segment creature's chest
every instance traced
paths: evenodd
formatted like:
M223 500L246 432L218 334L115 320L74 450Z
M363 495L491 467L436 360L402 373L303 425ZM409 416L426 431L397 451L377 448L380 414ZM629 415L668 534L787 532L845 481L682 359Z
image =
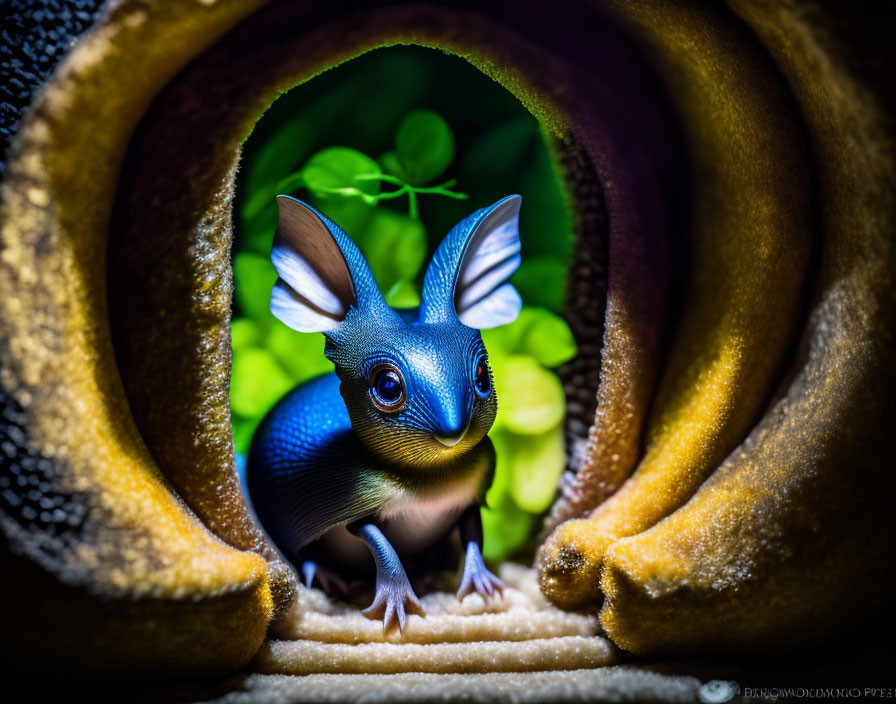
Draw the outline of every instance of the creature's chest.
M449 486L438 490L418 491L407 489L395 489L392 498L376 513L376 521L387 539L399 555L403 557L417 553L431 546L452 529L463 510L477 499L485 477L485 471L476 471ZM331 529L321 537L321 542L332 560L352 569L365 569L373 566L369 549L363 541L351 535L343 525Z
M403 553L410 554L417 552L432 544L452 528L462 511L475 500L478 484L474 482L466 482L445 491L432 494L417 494L399 495L380 512L380 523L384 534L399 554Z

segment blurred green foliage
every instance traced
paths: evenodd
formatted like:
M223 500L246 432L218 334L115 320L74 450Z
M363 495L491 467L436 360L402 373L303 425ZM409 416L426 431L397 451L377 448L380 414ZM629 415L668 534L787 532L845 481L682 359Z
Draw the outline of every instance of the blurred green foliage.
M284 94L261 119L245 145L235 212L233 354L231 402L236 452L246 454L257 425L272 405L292 388L334 368L323 356L324 336L294 332L274 319L267 308L276 275L269 259L277 218L276 194L287 193L305 199L345 229L361 248L388 303L397 309L419 306L424 265L449 228L469 213L513 192L524 196L520 219L524 260L513 280L526 306L514 324L482 332L494 374L500 409L491 434L499 463L483 514L486 557L501 560L529 542L539 514L548 509L565 462L563 427L565 400L560 380L552 370L576 355L573 337L561 316L572 238L565 198L537 120L509 93L461 59L418 47L394 47L371 52ZM456 178L431 185L448 173Z

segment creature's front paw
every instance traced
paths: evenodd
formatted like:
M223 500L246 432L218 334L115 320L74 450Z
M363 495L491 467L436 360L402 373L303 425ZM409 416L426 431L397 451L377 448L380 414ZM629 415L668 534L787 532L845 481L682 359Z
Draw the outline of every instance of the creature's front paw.
M487 569L477 543L472 541L467 546L464 570L462 581L457 593L457 597L459 601L475 590L484 598L497 594L503 595L504 583Z
M378 578L376 585L376 592L373 603L366 609L362 613L369 618L376 620L382 618L384 631L388 631L394 619L398 621L399 628L402 632L406 625L407 613L415 613L421 616L425 616L421 603L412 588L406 575L402 571L400 575Z

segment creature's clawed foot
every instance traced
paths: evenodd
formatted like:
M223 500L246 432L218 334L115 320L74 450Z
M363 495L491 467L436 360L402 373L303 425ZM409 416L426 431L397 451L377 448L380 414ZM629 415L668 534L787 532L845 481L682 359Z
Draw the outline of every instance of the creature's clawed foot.
M302 563L302 572L306 588L311 588L312 584L316 581L323 591L328 597L332 597L337 594L344 596L348 594L348 589L346 584L343 579L333 571L312 561L308 560Z
M421 603L414 592L406 575L402 570L401 574L377 577L376 591L373 603L361 613L371 619L383 619L384 632L388 631L393 621L397 619L399 628L402 632L406 625L408 613L415 613L421 616L425 616Z
M484 598L498 594L503 596L504 583L486 568L479 546L476 542L471 541L467 547L463 576L462 581L457 593L458 600L462 600L475 590Z

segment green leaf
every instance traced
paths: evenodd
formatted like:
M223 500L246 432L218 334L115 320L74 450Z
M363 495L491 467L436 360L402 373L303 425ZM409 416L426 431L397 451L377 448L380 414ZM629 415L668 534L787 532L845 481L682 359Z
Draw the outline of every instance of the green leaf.
M486 560L503 560L524 546L531 536L536 517L509 502L497 509L482 508L481 513L484 534L483 555Z
M236 453L246 456L249 452L251 441L257 427L262 419L260 416L256 418L247 418L233 414L232 420L234 443L234 449Z
M407 182L407 176L398 159L397 154L393 149L384 153L379 157L378 161L384 173L395 176Z
M552 372L543 368L533 357L514 355L506 358L498 369L494 369L494 374L499 408L496 424L518 434L535 435L544 433L560 424L565 414L565 396L559 378Z
M281 367L290 374L293 384L297 385L325 373L333 371L333 365L324 355L324 336L318 333L303 333L295 331L280 323L276 323L271 326L264 343L265 348L271 351Z
M576 356L577 348L571 331L565 320L545 309L530 307L523 310L518 321L523 328L518 343L518 352L534 357L542 366L551 368L559 366Z
M481 331L482 338L488 352L490 361L494 362L495 358L513 354L518 351L520 339L526 329L519 317L512 323L494 328L486 329ZM523 315L524 308L520 315Z
M231 378L231 407L234 413L249 418L257 418L262 416L284 395L294 386L293 380L277 363L270 351L256 347L247 347L234 356Z
M421 298L416 286L411 282L406 280L402 280L393 285L385 295L386 303L395 309L410 309L419 307L421 303Z
M523 299L525 305L545 307L555 312L562 312L564 308L567 280L567 268L558 257L543 255L524 259L511 281Z
M510 500L510 483L512 479L512 453L511 442L512 434L500 427L493 426L488 435L495 449L496 461L495 472L492 483L486 494L486 504L493 508L499 507Z
M243 314L257 321L265 320L268 316L271 292L278 275L268 258L251 252L242 252L235 256L233 265L234 273L235 297Z
M377 207L368 204L357 198L347 198L343 196L331 196L321 197L313 196L309 199L315 208L337 224L354 239L361 233L365 231Z
M315 195L321 197L338 194L343 195L374 196L380 191L380 184L378 180L358 180L356 176L378 175L382 173L376 161L359 151L348 147L334 146L319 151L312 155L305 164L300 174L306 187Z
M231 329L232 348L235 353L244 348L253 345L257 343L259 336L257 325L253 320L245 317L237 317L232 320Z
M553 500L560 477L565 467L566 457L563 430L561 425L540 435L512 435L510 443L511 452L510 459L512 478L509 484L512 497L517 505L524 510L537 514L546 510Z
M435 112L428 110L416 110L407 114L401 122L398 128L395 141L397 157L411 184L422 185L441 175L453 159L455 151L455 142L453 134L446 120Z
M389 291L398 281L414 279L423 265L427 252L426 233L422 223L418 220L384 207L374 209L366 230L355 239L369 264L381 291Z

